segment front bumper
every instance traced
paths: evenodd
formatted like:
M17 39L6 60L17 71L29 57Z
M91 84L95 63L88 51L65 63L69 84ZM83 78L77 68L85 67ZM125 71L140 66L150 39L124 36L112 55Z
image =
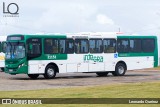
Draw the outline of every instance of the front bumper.
M12 75L19 74L28 74L28 66L23 66L19 65L18 67L7 67L6 65L5 69L5 73L14 74Z

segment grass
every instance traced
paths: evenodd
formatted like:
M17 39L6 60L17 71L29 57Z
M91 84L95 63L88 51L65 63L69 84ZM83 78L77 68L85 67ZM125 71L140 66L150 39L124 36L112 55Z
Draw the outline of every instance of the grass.
M138 83L120 84L109 85L99 86L85 87L67 88L59 88L55 89L39 90L21 91L0 91L0 98L160 98L160 82L150 82L148 83ZM89 105L85 104L81 104L77 105L73 104L62 104L58 105L54 104L55 105L46 105L44 106L47 107L54 107L52 106L61 107L73 107L77 106L84 107L82 106L91 107L106 107L106 105L104 104L93 104ZM126 104L121 105L115 104L107 104L107 107L117 107L121 106L126 107L131 107L136 105L132 104L128 105ZM136 104L137 107L150 107L150 106L154 107L158 107L160 105L138 105ZM28 107L36 106L40 107L45 105L27 105ZM17 105L8 105L8 107L11 106L16 107ZM24 105L18 105L20 107L26 106ZM3 105L3 107L7 106L5 105Z
M160 98L160 82L151 82L147 83L137 83L121 84L102 86L83 87L69 88L60 88L52 89L40 90L22 91L0 91L0 98L8 97L19 98L57 98L143 98Z

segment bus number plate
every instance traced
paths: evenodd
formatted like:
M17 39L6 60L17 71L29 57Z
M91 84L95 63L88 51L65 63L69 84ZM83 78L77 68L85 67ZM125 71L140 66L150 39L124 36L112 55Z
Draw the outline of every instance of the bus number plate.
M9 72L13 72L13 69L9 69Z

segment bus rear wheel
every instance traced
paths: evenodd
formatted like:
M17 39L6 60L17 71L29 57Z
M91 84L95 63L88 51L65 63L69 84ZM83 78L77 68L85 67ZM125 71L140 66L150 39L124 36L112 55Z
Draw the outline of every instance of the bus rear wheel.
M123 76L125 74L126 70L126 66L122 63L118 63L116 66L115 71L114 71L111 73L115 76Z
M52 65L48 65L45 70L45 71L44 77L47 79L53 79L56 75L56 67Z
M28 76L32 79L37 79L39 75L40 74L28 74Z
M101 77L103 76L107 76L108 74L108 72L97 72L96 74Z

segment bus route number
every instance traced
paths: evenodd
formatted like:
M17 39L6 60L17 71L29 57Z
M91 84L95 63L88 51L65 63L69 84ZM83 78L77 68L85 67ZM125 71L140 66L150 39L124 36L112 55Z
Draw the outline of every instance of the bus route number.
M54 55L48 55L48 59L56 59L56 56Z

